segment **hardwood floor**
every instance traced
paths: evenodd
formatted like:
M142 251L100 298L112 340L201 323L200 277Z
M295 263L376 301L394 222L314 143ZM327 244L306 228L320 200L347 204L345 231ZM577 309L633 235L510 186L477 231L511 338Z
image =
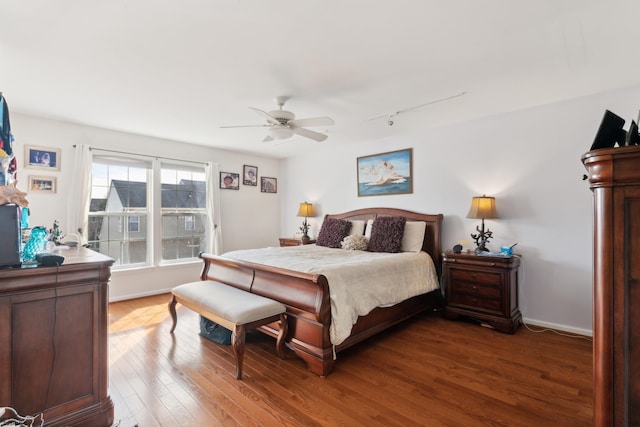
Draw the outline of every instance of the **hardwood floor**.
M243 380L235 380L235 365L231 347L218 345L200 337L198 315L179 305L177 327L174 336L169 333L171 321L167 307L169 294L110 304L110 393L115 405L115 421L120 427L183 426L387 426L588 426L592 424L592 350L590 341L560 336L550 332L534 333L521 327L515 335L507 335L470 323L443 320L438 313L425 314L402 324L338 355L334 371L324 379L310 373L303 362L289 349L285 361L276 356L274 339L257 332L248 334L245 351Z

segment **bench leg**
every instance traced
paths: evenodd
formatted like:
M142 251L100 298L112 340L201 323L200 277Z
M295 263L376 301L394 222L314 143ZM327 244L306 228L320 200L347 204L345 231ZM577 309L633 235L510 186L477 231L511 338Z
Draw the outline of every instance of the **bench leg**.
M176 327L177 323L177 317L176 308L177 301L175 296L172 296L172 298L168 305L169 309L173 322L172 326L169 333L173 333Z
M277 337L276 346L277 353L280 358L284 359L285 357L283 349L284 349L284 342L287 332L288 328L288 324L286 316L283 312L280 316L280 325L279 332Z
M242 371L244 350L246 330L245 325L236 325L232 334L231 341L232 339L232 346L236 361L236 379L242 379Z

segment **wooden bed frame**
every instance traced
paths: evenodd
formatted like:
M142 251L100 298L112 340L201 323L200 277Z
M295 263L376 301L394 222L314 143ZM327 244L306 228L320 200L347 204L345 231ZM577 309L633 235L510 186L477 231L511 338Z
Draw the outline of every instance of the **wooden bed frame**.
M326 277L320 274L315 275L203 253L199 256L205 261L200 279L218 281L247 291L279 301L287 306L288 329L287 346L306 362L309 370L320 376L327 376L334 366L334 350L330 339L329 328L331 320L329 284ZM432 292L414 297L390 307L375 309L366 316L360 316L349 337L334 349L339 352L416 314L442 306L442 296L439 288ZM339 214L326 215L325 218L360 220L374 219L378 216L404 216L409 221L423 221L427 223L422 249L433 257L438 277L441 273L441 230L443 214L424 214L393 208L366 208ZM276 323L260 327L260 331L277 338L278 327Z

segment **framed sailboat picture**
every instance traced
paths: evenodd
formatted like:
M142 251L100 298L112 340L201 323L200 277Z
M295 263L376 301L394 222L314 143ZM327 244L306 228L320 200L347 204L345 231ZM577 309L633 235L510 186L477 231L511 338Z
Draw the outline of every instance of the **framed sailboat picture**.
M357 175L358 197L371 196L405 194L409 194L413 192L412 183L412 148L360 157L357 158Z

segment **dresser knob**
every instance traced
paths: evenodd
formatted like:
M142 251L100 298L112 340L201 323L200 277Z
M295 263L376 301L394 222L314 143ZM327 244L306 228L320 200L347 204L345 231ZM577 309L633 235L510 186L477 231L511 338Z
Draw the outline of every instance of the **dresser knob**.
M475 286L472 286L472 290L475 292L477 292L477 286L473 285Z
M471 276L471 277L474 281L476 279L476 275L474 272Z

